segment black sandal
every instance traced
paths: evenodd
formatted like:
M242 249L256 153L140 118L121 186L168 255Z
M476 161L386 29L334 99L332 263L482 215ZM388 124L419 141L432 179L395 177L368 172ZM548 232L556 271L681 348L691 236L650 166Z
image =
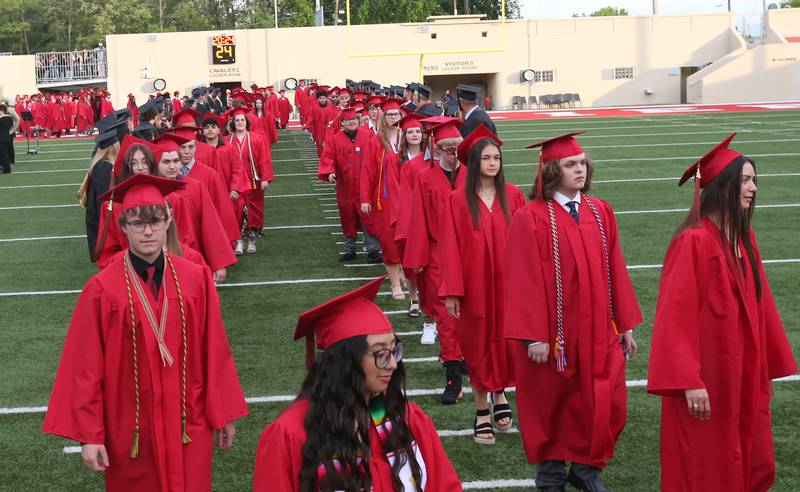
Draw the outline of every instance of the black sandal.
M411 300L408 312L408 315L411 317L416 318L421 316L421 312L419 302L418 300Z
M490 422L485 422L478 425L478 417L483 417L491 415L489 408L481 410L476 410L476 416L474 426L474 441L479 444L492 445L496 443L494 428ZM490 438L482 437L478 436L492 435Z
M492 405L492 413L495 427L500 431L507 431L513 426L513 415L509 403L504 403L494 404L494 393L491 397ZM509 419L511 421L506 425L502 425L498 422L504 419ZM503 394L503 392L498 392L498 394Z

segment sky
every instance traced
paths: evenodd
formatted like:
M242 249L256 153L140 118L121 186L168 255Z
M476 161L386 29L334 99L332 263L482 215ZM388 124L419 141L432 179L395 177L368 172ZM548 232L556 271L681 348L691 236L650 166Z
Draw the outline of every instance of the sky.
M652 15L653 0L520 0L521 13L523 18L538 18L541 14L541 18L566 18L578 13L588 14L600 8L609 6L627 9L630 15ZM659 10L659 14L678 14L723 12L727 11L728 0L657 0ZM743 31L752 35L760 35L760 25L762 8L762 0L731 0L731 8L737 15L737 24ZM780 3L780 0L766 0L767 5Z

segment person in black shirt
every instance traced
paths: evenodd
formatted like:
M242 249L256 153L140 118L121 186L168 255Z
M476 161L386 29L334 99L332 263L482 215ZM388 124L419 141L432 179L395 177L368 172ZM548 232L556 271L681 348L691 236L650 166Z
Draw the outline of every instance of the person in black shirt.
M478 87L463 84L459 84L456 89L460 108L462 113L465 124L459 130L463 136L468 135L482 123L493 133L497 135L496 127L489 116L478 104L478 94L480 90Z
M13 118L9 113L7 105L0 103L0 171L5 174L11 173L12 153L12 132L15 126L15 122Z

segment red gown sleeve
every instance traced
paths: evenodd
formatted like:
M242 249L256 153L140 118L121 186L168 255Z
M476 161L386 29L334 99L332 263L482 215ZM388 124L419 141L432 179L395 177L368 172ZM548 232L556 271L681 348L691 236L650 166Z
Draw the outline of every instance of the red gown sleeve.
M275 491L288 492L299 492L300 485L299 480L303 462L302 453L303 442L279 420L266 427L262 434L257 448L253 486L253 492L271 492Z
M431 419L415 404L409 404L408 421L425 463L427 478L425 492L453 492L462 490L462 485L443 446Z
M619 243L618 231L615 216L610 206L601 201L599 213L603 213L603 217L608 243L610 268L612 280L612 300L614 307L615 320L619 333L623 333L642 323L642 316Z
M505 254L505 302L506 338L527 341L549 342L549 300L544 282L552 282L552 272L545 272L549 264L543 256L543 248L538 242L536 230L537 226L535 216L531 209L526 207L515 214L510 225Z
M202 252L213 272L232 265L236 263L236 259L227 239L227 235L214 205L206 188L203 183L198 183L198 187L200 195L200 209L198 213L200 217L200 233L202 237L200 238L203 250Z
M67 333L63 350L42 429L45 433L57 435L83 443L103 444L105 440L103 394L102 388L105 369L105 359L102 335L102 287L99 281L94 278L87 283L78 299Z
M700 389L706 387L701 378L701 360L699 334L700 326L700 294L703 289L700 283L707 273L703 259L707 256L699 230L687 229L672 241L666 254L659 289L650 352L650 360L648 374L648 392L663 396L678 396L686 389Z
M756 244L755 236L751 231L752 242L754 246L759 267L762 288L761 301L763 308L763 315L765 320L766 356L769 378L773 379L795 374L799 370L780 318L760 256L760 251Z
M320 181L327 182L330 174L336 173L335 159L336 153L334 137L330 137L326 142L325 146L324 146L322 155L320 158L318 166L318 177Z
M458 231L458 227L463 221L455 215L462 211L457 205L458 198L455 193L465 194L463 189L459 188L451 192L447 200L442 224L443 228L440 259L441 283L439 297L464 297L464 285L461 258L461 248ZM471 226L471 218L467 219Z
M248 414L248 410L222 319L220 303L213 279L209 270L204 268L204 274L205 314L202 318L205 322L205 337L204 342L206 386L205 391L205 403L206 415L212 428L221 429L225 424Z
M260 156L259 162L261 170L261 176L262 181L271 182L275 180L270 147L263 138L259 138L257 144L258 150L256 155Z
M427 217L427 211L424 203L422 191L423 185L418 180L418 185L414 190L411 205L411 214L410 225L406 240L406 245L402 265L407 268L418 269L426 267L430 261L430 240L429 227Z
M379 157L377 150L378 146L374 137L369 143L366 157L362 163L360 171L359 188L359 197L360 203L366 203L373 204L373 184L379 163L378 161Z

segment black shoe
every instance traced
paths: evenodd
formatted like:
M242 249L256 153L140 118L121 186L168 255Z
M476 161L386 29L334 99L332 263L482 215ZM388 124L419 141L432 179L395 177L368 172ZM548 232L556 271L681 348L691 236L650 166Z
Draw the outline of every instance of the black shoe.
M592 480L584 480L577 476L571 467L567 479L569 484L570 484L579 490L586 492L610 492L609 490L600 479L599 476Z
M565 486L547 486L543 487L537 487L537 490L547 492L565 492Z
M458 365L460 363L452 360L444 363L447 378L445 388L441 396L441 403L447 405L456 403L463 397L462 384L462 380Z
M468 370L466 365L464 361L463 360L458 362L459 366L458 366L460 374L463 376L468 376Z
M381 254L379 253L369 253L367 257L367 263L374 264L378 264L383 262L383 258Z
M339 261L340 262L342 263L352 261L356 259L356 253L354 252L346 252L340 256Z

